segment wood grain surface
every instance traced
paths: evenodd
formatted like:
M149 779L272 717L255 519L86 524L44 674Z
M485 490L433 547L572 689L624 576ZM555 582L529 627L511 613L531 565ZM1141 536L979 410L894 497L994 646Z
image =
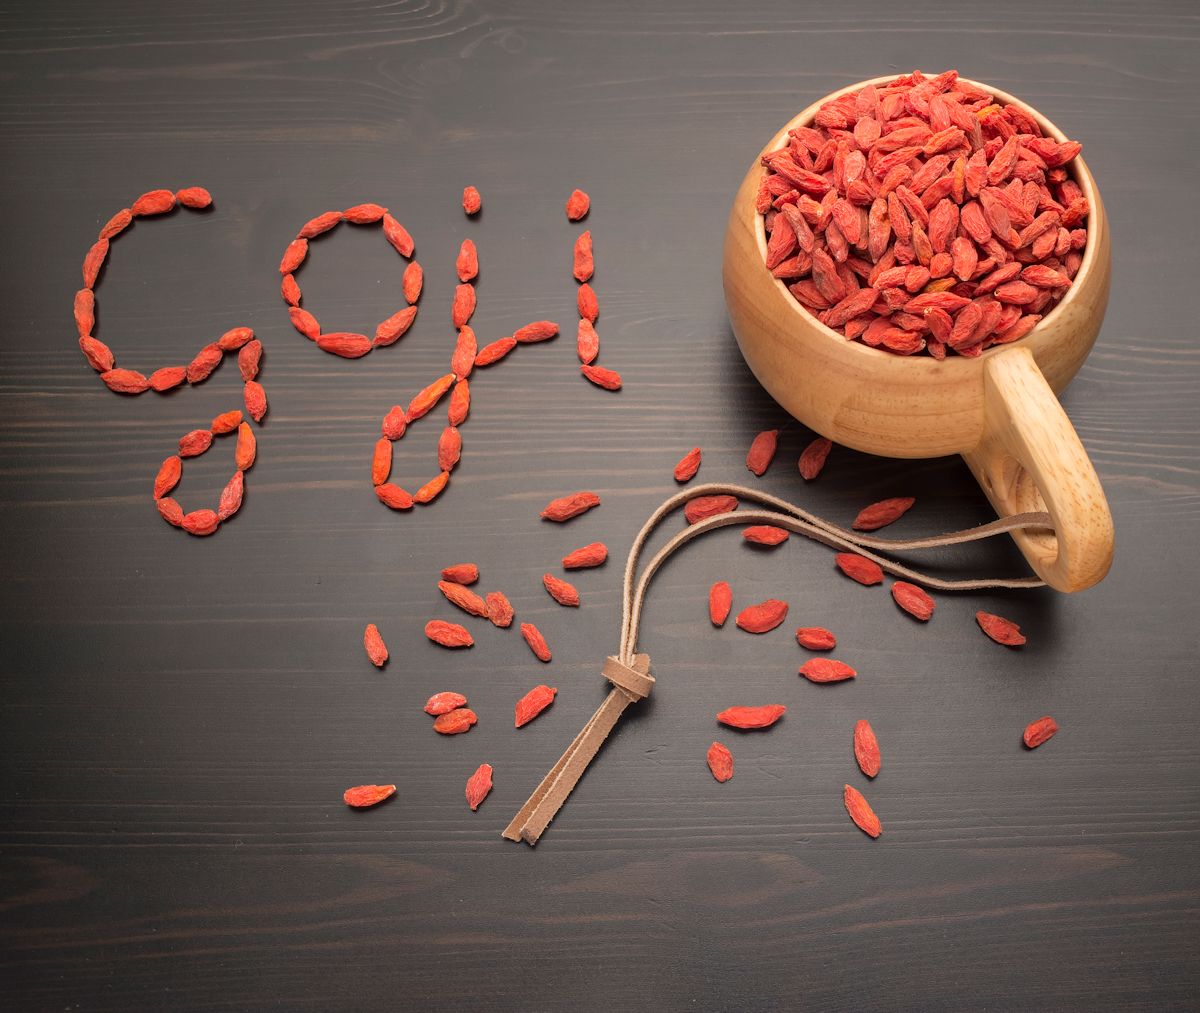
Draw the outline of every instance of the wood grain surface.
M1200 23L1187 3L646 3L144 3L10 3L0 36L0 315L0 666L0 1005L17 1010L480 1009L1185 1009L1200 1003L1200 811L1196 596L1200 368L1194 309ZM601 666L619 634L619 564L644 517L675 488L671 467L694 444L704 447L701 479L747 480L840 522L883 496L917 496L896 535L930 534L990 519L992 511L960 458L896 461L835 449L820 480L804 485L794 463L810 435L765 396L738 355L720 294L720 248L729 202L751 156L783 121L820 95L866 76L950 65L1026 99L1083 144L1112 220L1113 297L1096 349L1063 399L1113 505L1118 549L1109 578L1085 594L942 595L927 627L835 572L829 551L798 539L767 553L742 544L735 527L691 545L663 569L649 596L641 645L654 661L655 694L631 709L535 850L498 834L602 698ZM183 362L228 327L245 323L262 336L270 407L241 513L207 541L162 523L149 498L154 471L180 435L240 401L232 362L199 388L126 399L108 392L78 355L70 313L82 257L101 223L144 189L207 185L216 207L139 224L118 240L98 288L99 334L131 369ZM413 232L428 281L416 327L397 345L351 363L322 354L290 328L278 294L280 251L310 215L364 201L389 205ZM545 316L569 332L478 375L460 468L436 505L399 517L374 501L367 470L381 415L446 369L454 251L468 234L479 243L481 342ZM317 243L300 277L306 304L329 329L364 330L398 308L401 262L375 229L343 227ZM427 618L456 618L434 587L440 567L468 559L548 636L555 660L541 667L516 634L475 622L477 647L451 655L422 638ZM602 362L626 377L620 394L594 389L577 374L567 195L577 185L592 193ZM706 589L727 578L740 605L774 596L792 603L787 624L760 638L708 625ZM817 687L799 678L795 625L828 625L861 675L851 684ZM560 609L540 586L566 550L603 539L615 558L577 578L583 608ZM956 575L1022 574L1019 552L997 541L920 560ZM187 467L179 496L188 509L213 503L231 468L229 440ZM420 705L444 688L465 691L481 720L468 736L437 737ZM397 444L397 480L410 488L431 477L440 410ZM785 702L789 714L765 734L719 730L713 714L730 704ZM587 487L603 496L602 507L560 528L537 519L547 499ZM873 784L855 771L850 734L859 717L872 721L885 759ZM1014 618L1030 637L1020 652L989 643L972 622L979 607ZM864 790L886 827L878 842L855 830L841 806L845 782ZM552 709L516 732L513 701L541 681L560 689ZM753 434L781 427L779 458L760 481L743 468ZM367 813L340 804L347 785L394 780L398 797ZM462 786L481 761L496 766L496 790L474 814ZM734 750L736 777L719 786L703 764L714 737ZM1026 722L1052 713L1063 731L1032 753L1019 744ZM360 637L373 620L393 651L383 672L366 663ZM457 203L468 182L483 191L483 215L468 222Z

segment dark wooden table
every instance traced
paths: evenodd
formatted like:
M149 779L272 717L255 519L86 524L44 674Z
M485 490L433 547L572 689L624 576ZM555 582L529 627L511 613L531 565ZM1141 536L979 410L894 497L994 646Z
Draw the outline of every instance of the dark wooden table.
M0 291L0 570L3 574L0 985L6 1009L1196 1008L1200 887L1197 659L1198 382L1196 311L1198 21L1186 3L833 4L269 3L11 5L3 23ZM764 556L726 530L686 549L653 586L642 642L660 679L652 700L633 708L535 851L497 835L604 694L600 663L617 645L620 564L635 530L674 486L673 463L699 443L705 479L748 480L743 453L757 430L782 426L780 455L760 485L839 521L884 495L918 497L896 534L933 533L987 520L990 509L959 459L894 462L837 449L819 482L802 484L794 461L811 435L764 396L741 361L723 312L718 260L728 200L754 152L793 112L828 91L869 75L949 65L1023 96L1083 143L1113 220L1115 287L1098 347L1064 399L1111 497L1120 546L1109 579L1088 593L942 595L928 628L835 573L828 550L798 539ZM240 402L232 362L199 388L129 399L110 394L78 356L70 309L83 253L106 217L152 186L210 187L216 208L140 224L118 240L99 288L100 335L134 369L187 361L201 344L239 323L263 337L270 408L242 512L210 540L190 538L160 521L149 497L154 470L181 434ZM461 466L434 507L396 516L374 501L367 466L381 415L446 369L453 256L464 235L479 242L481 342L542 316L575 326L566 195L576 185L592 193L603 364L622 371L627 388L613 396L579 378L572 333L478 375ZM364 200L388 204L414 233L428 281L419 322L399 345L352 363L323 355L291 329L278 295L278 255L305 218ZM366 329L397 308L401 263L374 229L343 228L317 244L301 278L307 304L330 329ZM434 587L440 567L469 558L553 643L554 663L540 667L516 633L476 623L477 647L451 655L421 636L427 618L456 618ZM792 603L788 625L761 639L708 625L705 589L729 578L741 603L777 595ZM832 688L799 680L792 626L829 624L861 678ZM539 586L567 549L603 539L618 559L578 577L584 607L564 611ZM466 691L481 720L467 737L435 736L421 703L443 688ZM212 503L231 469L230 440L189 465L179 495L189 509ZM719 732L712 715L729 703L786 702L786 719L766 735ZM1021 574L1023 562L1007 541L942 554L947 572ZM411 488L432 475L436 417L396 444L397 479ZM600 492L603 507L560 529L537 519L547 499L582 487ZM850 729L869 717L884 747L884 773L869 786L852 765ZM887 829L874 843L849 824L840 799L845 781L865 787ZM1019 653L989 643L972 623L978 607L1011 615L1030 636ZM509 723L513 700L543 679L560 689L553 708L520 732ZM345 786L394 780L398 797L372 812L342 806ZM476 814L463 803L464 778L483 760L496 766L496 789ZM734 747L738 775L718 786L702 760L714 736ZM1030 754L1018 742L1025 723L1048 712L1063 725L1055 741ZM381 673L367 665L360 642L366 621L380 624L394 656ZM483 216L468 223L457 204L467 182L484 192Z

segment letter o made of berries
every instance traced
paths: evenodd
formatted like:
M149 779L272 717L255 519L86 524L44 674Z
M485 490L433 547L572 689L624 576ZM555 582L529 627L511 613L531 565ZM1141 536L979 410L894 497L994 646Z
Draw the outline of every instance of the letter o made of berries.
M367 202L340 211L327 211L307 221L284 250L279 267L282 277L281 294L288 307L289 318L297 331L317 344L323 351L346 358L361 358L374 348L394 344L410 328L417 314L417 305L423 284L423 270L413 257L414 240L401 223L388 213L387 207ZM358 225L381 224L385 239L402 256L410 261L404 273L402 285L407 305L377 325L373 339L362 333L344 331L324 332L315 316L301 307L302 293L294 275L307 259L310 240L327 233L343 221Z

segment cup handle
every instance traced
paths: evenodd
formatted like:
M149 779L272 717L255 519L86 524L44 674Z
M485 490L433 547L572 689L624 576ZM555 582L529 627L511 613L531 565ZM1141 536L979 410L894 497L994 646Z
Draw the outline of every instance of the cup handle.
M1054 531L1018 530L1012 536L1035 572L1050 586L1065 593L1086 589L1101 580L1110 568L1114 542L1113 522L1099 478L1068 417L1027 348L1013 347L987 358L984 369L984 431L979 445L962 455L1000 516L1029 511L1047 510L1053 519Z

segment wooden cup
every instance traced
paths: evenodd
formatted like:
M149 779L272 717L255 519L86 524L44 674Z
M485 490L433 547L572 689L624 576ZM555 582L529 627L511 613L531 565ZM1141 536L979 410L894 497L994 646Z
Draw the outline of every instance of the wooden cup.
M902 356L852 341L816 320L765 267L766 234L754 201L765 170L756 158L734 198L724 245L723 282L732 327L743 356L760 383L792 415L830 440L865 452L901 458L923 458L960 453L1000 516L1046 509L1053 519L1054 531L1019 530L1012 535L1037 575L1061 592L1086 589L1105 577L1111 562L1114 534L1110 512L1096 472L1056 396L1077 372L1096 340L1108 299L1111 265L1108 222L1095 182L1081 157L1069 168L1089 202L1088 237L1080 269L1062 299L1027 336L1010 345L994 346L975 359L952 355L940 362L926 355ZM823 98L789 121L764 147L763 153L785 145L789 129L810 123L821 105L843 93L893 80L887 77L857 83ZM1034 117L1046 134L1063 142L1065 135L1036 110L990 85L977 85Z

